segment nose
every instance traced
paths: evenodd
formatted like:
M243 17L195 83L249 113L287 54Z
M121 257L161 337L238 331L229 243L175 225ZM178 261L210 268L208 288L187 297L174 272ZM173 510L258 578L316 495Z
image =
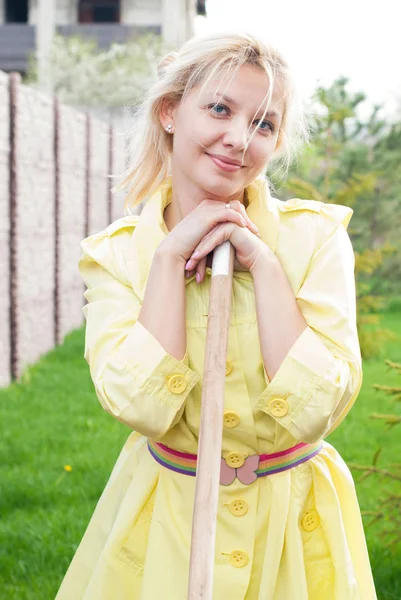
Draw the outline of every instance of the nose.
M227 127L224 133L223 140L223 144L228 147L230 147L235 150L241 151L245 148L248 135L248 127L245 120L239 119L233 119L227 122Z

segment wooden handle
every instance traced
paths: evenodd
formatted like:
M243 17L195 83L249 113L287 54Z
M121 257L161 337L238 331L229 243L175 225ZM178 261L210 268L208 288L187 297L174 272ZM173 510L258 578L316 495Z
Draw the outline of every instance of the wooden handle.
M217 510L219 487L222 441L225 378L234 258L234 247L227 241L215 248L213 255L212 272L205 352L200 426L191 547L188 595L188 600L212 600Z

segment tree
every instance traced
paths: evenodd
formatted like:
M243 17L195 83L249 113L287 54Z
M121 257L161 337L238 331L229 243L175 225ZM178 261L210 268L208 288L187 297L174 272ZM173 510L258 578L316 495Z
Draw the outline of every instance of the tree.
M391 276L389 265L393 266L393 272L401 274L400 260L393 256L401 258L398 239L401 217L401 175L395 166L401 158L401 124L390 125L379 117L380 106L375 105L367 121L359 118L359 106L366 98L365 94L360 92L353 94L347 91L348 78L340 77L328 88L319 87L312 97L309 112L309 118L313 135L312 143L294 165L281 191L286 198L295 196L351 206L355 211L349 229L355 251L356 265L358 325L362 353L365 359L383 352L383 342L395 335L390 331L379 328L380 319L379 312L385 305L385 295L401 293L401 276L395 281Z
M131 40L124 44L112 44L108 50L100 51L95 41L73 37L55 36L50 56L49 65L55 93L63 101L71 105L94 107L123 107L127 105L134 105L142 100L145 92L156 76L156 66L159 56L164 53L164 46L161 37L153 34L148 34ZM30 57L28 70L25 82L30 85L37 86L37 63L34 55Z

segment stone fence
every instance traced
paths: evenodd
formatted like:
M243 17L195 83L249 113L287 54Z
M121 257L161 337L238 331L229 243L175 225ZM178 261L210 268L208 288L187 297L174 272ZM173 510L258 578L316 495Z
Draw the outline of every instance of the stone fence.
M77 270L81 240L123 215L123 195L110 193L112 183L109 174L121 174L125 167L125 136L115 131L109 124L61 103L57 99L21 84L19 75L0 72L0 383L0 388L19 378L27 366L37 361L39 357L63 341L65 335L83 324L84 285Z

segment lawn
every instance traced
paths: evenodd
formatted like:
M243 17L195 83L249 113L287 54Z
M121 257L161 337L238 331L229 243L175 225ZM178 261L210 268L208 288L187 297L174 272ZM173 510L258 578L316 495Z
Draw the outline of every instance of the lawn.
M56 592L121 449L129 433L129 429L105 413L98 403L83 355L84 328L67 335L64 344L47 355L27 371L21 382L0 391L0 419L3 425L0 446L1 463L0 578L1 600L54 600ZM400 428L387 432L383 422L370 418L371 412L401 411L390 399L372 388L373 383L400 385L400 376L390 373L382 359L364 363L364 383L357 402L346 420L328 439L339 451L347 462L370 464L377 447L384 447L379 463L384 466L394 462L401 452ZM399 600L401 596L401 549L392 552L383 549L378 533L379 528L375 526L366 530L369 549L379 600ZM360 472L354 471L361 510L373 510L385 484L373 477L359 483ZM383 324L401 335L401 313L386 313ZM387 342L386 357L401 363L401 340Z
M343 423L327 440L337 449L348 464L371 465L374 454L378 448L383 448L377 466L384 467L396 462L400 463L401 439L401 425L389 430L383 421L371 418L372 413L388 414L393 413L401 414L401 407L382 392L373 389L373 384L401 386L401 377L387 367L384 363L385 358L401 364L401 313L394 312L385 314L382 322L383 326L396 332L399 338L386 343L385 356L378 360L365 361L363 370L364 376L362 389L353 408ZM379 536L382 526L376 525L365 528L369 552L379 600L401 600L401 542L395 551L384 549ZM372 475L359 483L362 472L352 469L354 477L361 510L371 511L375 509L386 488L401 494L400 486ZM371 522L371 517L364 517L364 524Z

